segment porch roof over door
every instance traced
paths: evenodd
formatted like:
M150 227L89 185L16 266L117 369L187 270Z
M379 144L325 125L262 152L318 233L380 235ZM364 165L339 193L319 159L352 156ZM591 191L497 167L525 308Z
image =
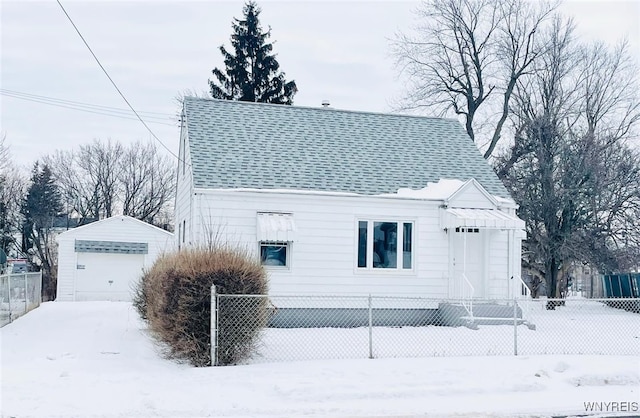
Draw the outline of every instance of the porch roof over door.
M525 222L516 216L510 215L497 209L482 209L460 208L448 208L443 210L443 228L469 227L485 229L497 229L520 230L525 228Z

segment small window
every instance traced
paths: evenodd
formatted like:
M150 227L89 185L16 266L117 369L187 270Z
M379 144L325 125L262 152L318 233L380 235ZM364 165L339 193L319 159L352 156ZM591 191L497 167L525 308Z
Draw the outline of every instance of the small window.
M413 248L413 223L409 222L379 221L358 221L357 267L363 269L413 269L413 263L412 250Z
M265 266L288 267L289 263L288 252L289 246L289 242L260 242L260 252L261 264Z

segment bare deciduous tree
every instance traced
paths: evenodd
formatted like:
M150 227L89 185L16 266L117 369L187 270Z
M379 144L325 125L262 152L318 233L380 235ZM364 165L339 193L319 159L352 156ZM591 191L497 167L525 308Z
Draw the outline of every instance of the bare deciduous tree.
M584 46L580 50L580 60L582 64L582 71L579 76L583 95L582 108L586 122L588 134L597 135L608 138L608 142L618 141L627 137L631 130L640 119L640 102L638 101L636 73L637 69L630 54L628 42L623 41L612 50L600 42Z
M575 261L597 265L602 270L619 269L621 256L637 249L640 233L630 231L628 222L637 222L640 205L640 157L625 144L640 119L636 74L624 47L611 50L600 44L581 46L573 37L573 24L557 17L544 37L548 48L536 64L536 71L518 81L514 94L513 118L517 133L511 148L497 160L496 169L520 206L519 215L526 220L528 237L526 244L531 269L544 272L548 297L559 297L563 295L565 283L562 276L565 269Z
M474 142L479 143L479 132L486 131L485 158L490 158L501 137L504 125L509 115L509 105L517 80L532 71L533 63L545 49L545 45L539 41L537 33L550 16L556 6L547 2L534 3L521 0L440 0L426 2L418 12L423 22L414 35L399 33L393 43L393 53L401 72L410 81L409 90L401 106L406 109L424 108L442 115L451 110L464 119L466 131Z
M119 180L122 191L122 207L124 215L128 215L155 225L163 225L162 213L168 203L172 201L175 188L175 171L173 161L166 156L160 154L153 143L144 144L139 141L126 148L122 158Z
M100 209L102 205L101 200L100 188L98 179L88 162L82 162L78 153L74 151L63 151L57 150L54 154L43 158L44 163L49 165L61 190L64 211L68 214L72 214L80 218L79 224L81 225L99 219L100 215Z
M124 146L116 142L95 140L91 143L80 147L78 151L58 151L44 160L52 169L57 182L60 186L67 213L74 214L82 218L80 224L122 213L159 226L164 226L169 223L175 188L175 170L173 161L159 152L155 145L136 142L128 146Z
M101 216L106 218L111 217L114 213L114 207L119 190L119 185L118 180L122 165L120 160L123 153L123 148L121 144L110 140L105 142L96 139L91 144L80 146L78 162L79 166L84 168L94 181L99 191L100 199L99 211Z
M9 148L5 141L5 135L0 140L0 249L4 251L6 255L18 255L20 251L20 242L16 239L21 229L22 219L20 211L21 205L26 193L26 180L20 171L12 164L10 152Z
M6 134L3 133L1 138L0 136L0 172L3 172L8 167L10 160L9 149L7 145L6 144Z

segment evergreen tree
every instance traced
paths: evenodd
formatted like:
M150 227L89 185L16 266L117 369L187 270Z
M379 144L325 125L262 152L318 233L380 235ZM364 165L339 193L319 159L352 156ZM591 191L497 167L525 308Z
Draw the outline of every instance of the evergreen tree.
M272 52L273 44L265 41L270 37L271 31L263 32L259 19L260 9L255 2L250 1L243 6L243 20L234 18L233 31L231 42L235 54L230 53L221 45L220 50L224 58L225 67L224 71L216 67L212 72L216 80L209 80L210 89L212 97L219 99L270 103L291 105L297 89L295 81L286 81L284 72L279 72L279 64Z
M37 161L32 171L31 181L22 207L23 223L23 252L32 255L32 262L40 266L43 273L43 281L42 292L45 300L55 300L56 286L56 272L57 256L53 239L50 230L54 219L62 210L61 196L58 188L54 181L52 173L48 165L41 166Z

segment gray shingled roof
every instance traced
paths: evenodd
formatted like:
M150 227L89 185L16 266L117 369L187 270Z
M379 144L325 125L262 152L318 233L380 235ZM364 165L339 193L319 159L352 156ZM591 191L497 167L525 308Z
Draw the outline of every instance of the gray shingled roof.
M232 188L286 189L349 192L367 195L394 193L400 188L420 189L443 178L465 180L475 178L492 194L502 197L510 197L506 189L457 121L447 119L348 111L324 108L314 108L194 98L187 97L184 101L195 187L221 189Z

